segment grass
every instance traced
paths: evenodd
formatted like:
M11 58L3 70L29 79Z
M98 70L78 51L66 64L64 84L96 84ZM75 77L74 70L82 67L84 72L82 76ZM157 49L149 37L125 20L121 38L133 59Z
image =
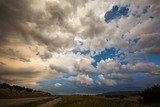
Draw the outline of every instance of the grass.
M57 98L59 97L53 97L51 98L45 99L37 101L36 101L29 103L18 106L15 107L37 107L37 106L48 102Z
M160 107L160 104L153 104L147 105L141 104L137 101L138 97L136 98L129 98L129 97L124 99L114 98L106 98L103 96L83 96L77 95L74 95L70 96L62 96L62 101L61 101L53 107Z
M15 90L11 91L11 90L7 88L7 89L0 88L0 99L5 99L20 98L24 98L39 97L43 97L47 96L45 97L50 96L52 95L46 95L46 94L42 92L32 91L34 92L29 92L23 91L19 92Z

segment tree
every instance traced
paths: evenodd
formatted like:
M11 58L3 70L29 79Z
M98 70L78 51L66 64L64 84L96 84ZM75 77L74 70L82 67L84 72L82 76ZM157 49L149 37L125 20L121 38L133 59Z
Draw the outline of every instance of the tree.
M143 101L146 103L156 103L160 102L160 85L156 84L158 85L155 85L142 91L141 93L140 91L140 96L144 97L143 98Z

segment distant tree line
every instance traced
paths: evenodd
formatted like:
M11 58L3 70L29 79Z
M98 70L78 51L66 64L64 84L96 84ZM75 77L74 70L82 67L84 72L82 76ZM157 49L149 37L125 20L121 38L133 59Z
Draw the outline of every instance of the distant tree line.
M153 86L144 90L139 93L140 95L141 96L142 96L144 104L145 103L159 103L160 101L160 85L157 84Z
M125 95L105 95L105 98L116 98L123 99L129 97Z
M41 91L37 90L39 91L28 88L23 87L16 85L14 85L12 86L6 83L0 83L0 88L7 89L7 88L11 90L11 91L15 90L20 93L22 91L27 91L29 93L35 91L33 92L38 92L45 93L47 95L52 95L50 93Z

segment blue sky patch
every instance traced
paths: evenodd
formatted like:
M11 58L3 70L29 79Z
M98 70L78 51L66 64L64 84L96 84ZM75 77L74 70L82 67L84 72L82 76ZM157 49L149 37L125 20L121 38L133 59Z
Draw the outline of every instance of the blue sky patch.
M114 19L119 18L122 16L127 16L128 14L129 8L127 6L123 7L117 6L118 5L114 6L113 6L111 10L107 12L106 13L104 17L105 17L105 21L108 22L109 22Z
M126 65L129 63L129 62L125 60L123 60L119 62L121 63L119 64Z
M97 62L101 62L99 61L104 60L108 58L112 58L116 56L115 55L117 52L118 51L114 48L109 48L111 49L106 49L99 54L94 56L93 59L94 57L95 62L91 64L96 67L97 66Z
M160 56L151 54L147 54L149 55L145 55L144 58L144 59L148 61L159 65L160 63Z

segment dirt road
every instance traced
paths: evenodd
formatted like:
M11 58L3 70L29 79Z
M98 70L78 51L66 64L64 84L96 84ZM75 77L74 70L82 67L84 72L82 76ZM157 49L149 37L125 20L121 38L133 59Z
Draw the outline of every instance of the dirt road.
M23 104L32 102L44 99L47 99L51 97L37 97L35 98L25 98L11 99L0 99L0 107L14 106L20 105Z
M55 99L46 103L39 106L37 107L52 107L60 101L61 101L61 98L56 98L58 99Z

